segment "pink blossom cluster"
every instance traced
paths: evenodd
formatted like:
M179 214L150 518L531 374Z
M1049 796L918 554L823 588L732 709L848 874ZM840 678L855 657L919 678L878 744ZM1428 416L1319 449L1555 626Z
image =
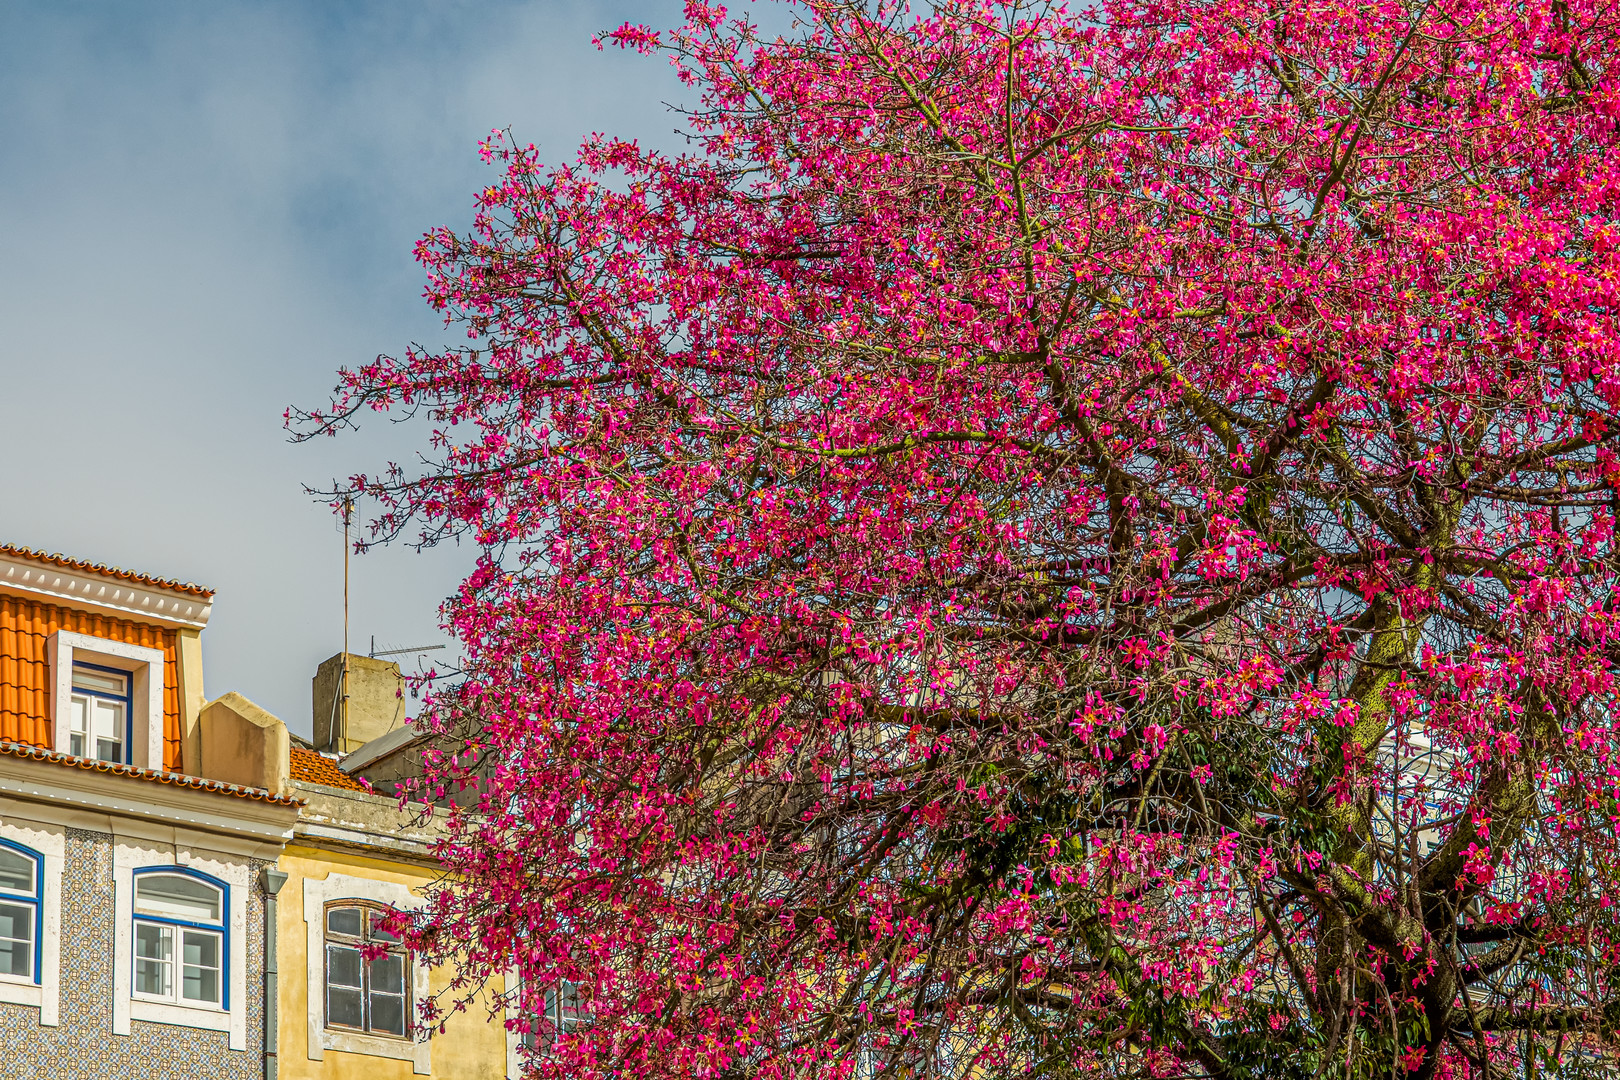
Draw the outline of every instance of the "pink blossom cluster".
M528 1065L538 1077L810 1077L1066 1075L1167 1077L1478 1076L1609 1051L1620 1012L1615 914L1620 758L1615 705L1620 441L1620 91L1616 13L1592 0L1302 0L1103 0L1087 6L958 0L922 5L802 0L784 37L696 0L676 31L625 25L601 43L668 58L697 97L684 155L598 135L560 166L499 133L483 149L496 171L469 232L433 231L418 245L431 303L469 342L347 370L331 407L293 418L303 432L330 431L372 410L425 410L435 427L422 467L354 477L348 490L375 501L379 537L467 538L483 557L443 614L469 656L464 678L430 699L439 742L417 796L457 804L415 947L460 972L441 1009L463 1007L478 986L513 987L512 1025L541 1034ZM563 981L579 986L587 1022L556 1032L544 995Z

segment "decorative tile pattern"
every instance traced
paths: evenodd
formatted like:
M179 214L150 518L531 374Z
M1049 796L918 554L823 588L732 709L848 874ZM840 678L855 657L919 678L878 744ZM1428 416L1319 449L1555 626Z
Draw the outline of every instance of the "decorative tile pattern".
M61 1005L59 1026L51 1028L38 1025L38 1009L0 1003L0 1080L33 1080L46 1077L73 1080L255 1080L262 1075L263 903L257 888L248 897L249 939L241 953L247 963L249 1050L230 1052L226 1033L134 1020L129 1037L112 1035L113 965L113 838L107 834L68 828L62 895ZM254 878L263 864L253 864Z

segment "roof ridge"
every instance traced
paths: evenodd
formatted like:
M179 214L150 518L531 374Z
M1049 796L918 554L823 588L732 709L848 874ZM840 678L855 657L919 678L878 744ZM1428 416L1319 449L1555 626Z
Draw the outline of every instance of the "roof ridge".
M64 568L99 574L123 580L203 597L212 598L215 594L213 590L194 583L162 578L127 570L102 563L94 563L57 553L50 553L17 545L0 543L0 554L29 559Z

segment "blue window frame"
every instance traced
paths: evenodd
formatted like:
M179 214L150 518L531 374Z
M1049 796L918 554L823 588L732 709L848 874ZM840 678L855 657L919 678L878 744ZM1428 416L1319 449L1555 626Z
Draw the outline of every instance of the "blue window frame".
M40 920L43 894L43 858L34 850L0 839L0 977L12 980L21 979L37 985L41 976Z
M229 1010L229 885L186 867L145 867L134 872L132 995L138 999Z
M128 671L76 661L73 665L71 698L69 714L69 752L77 756L126 764L130 763L133 740L132 675Z

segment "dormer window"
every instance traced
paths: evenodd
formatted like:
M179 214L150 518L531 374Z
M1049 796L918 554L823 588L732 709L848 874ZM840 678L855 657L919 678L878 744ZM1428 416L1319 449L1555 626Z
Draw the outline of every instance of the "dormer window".
M55 691L53 695L54 749L75 756L157 770L164 770L164 652L157 649L60 630L49 637L48 654Z
M77 756L128 764L132 717L130 675L125 672L89 664L75 663L72 670L72 691L69 708L69 752Z

